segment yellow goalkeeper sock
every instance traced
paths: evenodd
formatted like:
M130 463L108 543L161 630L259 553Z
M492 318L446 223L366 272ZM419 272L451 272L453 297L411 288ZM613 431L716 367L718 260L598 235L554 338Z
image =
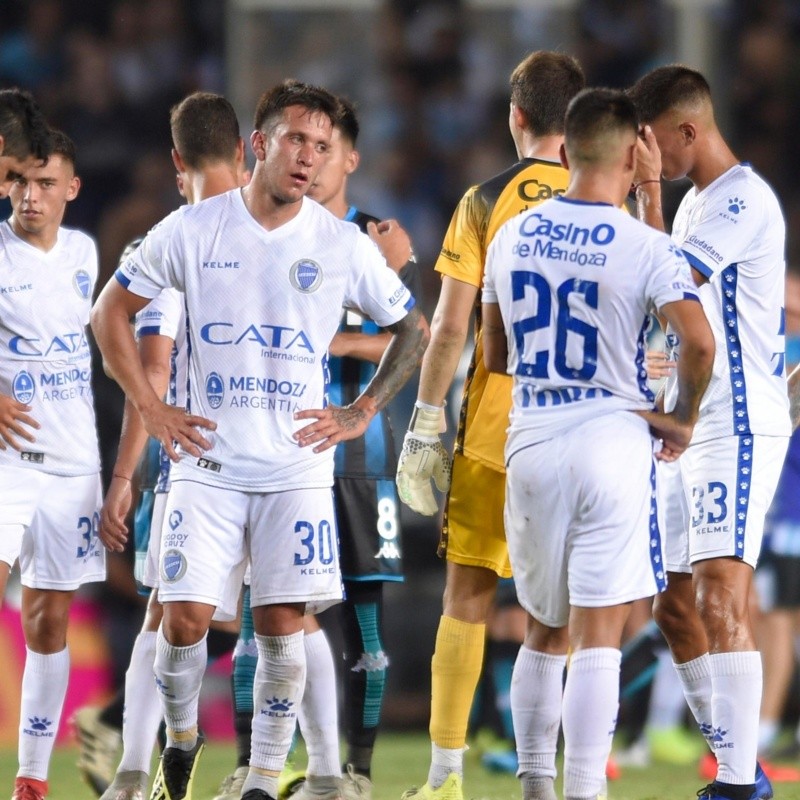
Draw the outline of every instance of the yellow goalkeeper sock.
M432 662L432 693L430 731L432 742L439 747L452 749L465 747L469 715L482 668L485 638L485 624L468 623L443 615L440 620Z

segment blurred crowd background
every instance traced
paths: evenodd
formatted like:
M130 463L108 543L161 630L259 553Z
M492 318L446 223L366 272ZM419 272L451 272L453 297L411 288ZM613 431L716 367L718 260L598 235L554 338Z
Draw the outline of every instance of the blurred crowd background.
M800 2L789 0L534 0L523 3L480 0L354 0L296 4L282 0L3 0L0 13L0 86L23 86L34 93L53 123L76 141L83 189L68 211L66 223L95 235L101 259L101 285L111 275L125 243L146 231L181 202L170 157L168 109L190 91L201 89L225 93L235 103L245 138L250 134L252 110L261 91L288 76L317 83L354 100L360 112L362 165L351 184L351 201L378 217L397 217L413 236L423 279L423 305L430 313L436 302L438 282L432 269L451 212L467 187L503 169L516 158L508 131L508 73L528 51L541 48L566 50L580 57L590 85L626 87L653 66L682 59L705 72L711 83L724 131L738 156L754 165L777 189L789 222L788 262L793 271L800 267L800 184L797 180L800 149ZM408 514L405 524L406 585L389 591L387 606L393 664L386 713L389 721L411 714L424 721L428 666L441 597L442 569L433 555L439 523ZM141 610L125 563L113 562L110 587L103 589L103 623L115 671L124 671L131 640L139 626ZM122 401L113 384L98 375L97 404L107 468L112 463ZM416 388L411 387L397 405L396 426L402 434ZM419 614L402 615L403 600L413 593ZM668 207L674 208L686 185L667 190ZM422 712L406 699L415 693L422 698ZM421 646L403 648L412 636Z

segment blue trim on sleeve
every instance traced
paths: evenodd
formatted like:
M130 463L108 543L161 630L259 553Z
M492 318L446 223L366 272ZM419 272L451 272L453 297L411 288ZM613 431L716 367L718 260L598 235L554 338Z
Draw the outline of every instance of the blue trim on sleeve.
M692 301L701 302L699 297L697 294L690 292L683 292L683 300L687 300Z
M121 269L117 269L114 274L119 283L126 289L128 289L131 282L131 279L124 274Z
M690 264L690 265L707 278L711 278L715 272L693 254L682 249L683 254Z
M416 303L415 299L412 294L404 305L404 309L408 312L415 307Z
M161 330L160 326L154 325L152 326L144 326L138 329L138 336L161 335Z

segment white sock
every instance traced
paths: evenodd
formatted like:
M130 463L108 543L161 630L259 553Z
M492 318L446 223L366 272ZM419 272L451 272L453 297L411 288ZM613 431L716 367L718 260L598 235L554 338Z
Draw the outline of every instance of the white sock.
M688 662L674 665L683 688L684 696L701 732L709 745L713 749L709 738L712 727L712 714L711 703L712 687L709 654L705 653L701 656Z
M255 635L259 655L255 674L254 689L254 710L251 745L251 767L278 773L282 770L291 745L306 681L306 666L303 631L284 636L269 636Z
M555 778L556 774L555 760L562 707L562 695L563 675L567 659L566 655L552 655L532 650L522 646L515 662L511 684L511 705L519 764L518 775L526 773Z
M564 796L566 800L595 797L606 794L606 765L611 749L619 703L619 681L621 654L616 648L589 648L572 654L568 668L563 700L562 722L565 742L564 781Z
M721 653L709 655L712 684L712 716L714 728L714 749L718 763L717 779L722 782L740 785L753 785L757 754L758 736L758 724L762 690L762 666L760 653L755 651Z
M443 748L431 742L432 752L427 784L434 790L440 787L447 779L450 774L454 772L463 778L463 755L466 748Z
M308 751L308 763L307 774L315 776L341 776L341 767L339 757L337 689L334 660L328 640L323 631L319 630L304 636L304 646L307 669L305 687L299 714L300 729Z
M258 789L265 792L270 798L277 798L278 794L278 777L257 772L251 767L245 779L242 789L242 796L252 789Z
M671 652L667 649L663 649L658 656L658 664L653 681L647 720L647 726L656 729L674 728L679 726L685 707L685 701L680 678L672 660Z
M26 659L22 681L18 753L19 761L18 776L45 781L47 777L49 763L58 730L69 678L70 660L68 647L55 654L39 654L26 647Z
M175 739L172 734L196 731L198 710L198 701L207 659L206 635L197 643L184 647L177 647L169 644L160 627L157 634L154 668L163 714L167 729L167 746L185 750L191 750L196 744L196 737Z
M156 652L157 632L141 631L135 640L125 680L125 702L122 733L123 743L123 753L117 771L141 771L149 774L152 753L162 715L162 710L153 672Z

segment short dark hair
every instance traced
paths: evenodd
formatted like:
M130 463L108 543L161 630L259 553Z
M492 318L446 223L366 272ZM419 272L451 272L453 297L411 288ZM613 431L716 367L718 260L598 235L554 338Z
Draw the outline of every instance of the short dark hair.
M59 130L52 129L50 133L52 147L50 155L57 155L62 157L65 161L69 161L75 169L76 163L76 148L74 143L66 134Z
M30 93L16 88L0 90L0 133L4 141L2 155L9 156L22 160L32 155L39 160L46 160L51 151L50 129L38 105Z
M533 51L514 70L510 78L511 100L525 115L532 131L535 136L556 135L563 133L566 110L570 101L585 85L583 70L575 58L566 54L549 51Z
M353 147L356 145L360 128L354 104L346 98L340 96L339 101L339 108L334 125L341 133L344 138L348 140Z
M254 126L256 130L263 130L273 124L276 119L288 107L298 105L303 107L312 112L319 112L328 116L335 125L339 103L338 99L325 89L291 79L283 82L264 93L258 103L254 117Z
M675 64L656 68L642 77L627 92L634 102L642 122L651 122L675 107L700 101L711 101L711 91L708 83L700 72L680 64Z
M606 135L627 130L635 137L638 132L639 124L637 112L633 101L622 91L605 88L590 88L582 91L570 102L565 119L565 147L571 156L585 162L601 161L608 153Z
M240 136L238 120L234 108L228 100L220 95L207 92L196 92L189 95L171 109L170 118L171 133L174 146L188 167L196 169L201 167L205 162L234 161Z

